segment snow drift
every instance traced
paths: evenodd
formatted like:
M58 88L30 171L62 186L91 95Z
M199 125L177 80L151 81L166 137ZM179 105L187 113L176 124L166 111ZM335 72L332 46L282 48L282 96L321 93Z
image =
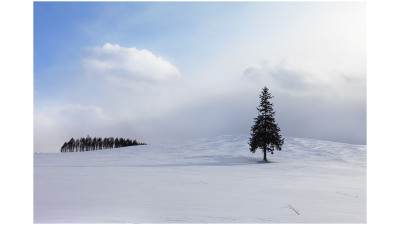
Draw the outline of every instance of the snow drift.
M262 152L250 153L248 145L248 135L228 135L160 145L136 146L109 150L69 153L43 153L34 155L34 223L41 223L366 223L366 146L286 137L282 151L276 151L274 155L268 155L269 164L262 162Z

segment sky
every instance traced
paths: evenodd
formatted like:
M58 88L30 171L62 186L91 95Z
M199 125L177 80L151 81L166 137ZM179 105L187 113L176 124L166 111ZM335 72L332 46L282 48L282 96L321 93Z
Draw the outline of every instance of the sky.
M259 102L259 95L265 85L272 93L276 120L283 136L298 137L366 145L366 2L360 2L34 2L34 152L59 152L61 145L72 137L124 137L151 144L155 144L228 134L245 134L250 132Z

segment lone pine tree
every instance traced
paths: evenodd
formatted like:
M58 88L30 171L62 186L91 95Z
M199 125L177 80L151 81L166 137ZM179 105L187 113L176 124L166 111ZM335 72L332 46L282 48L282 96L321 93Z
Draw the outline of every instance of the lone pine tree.
M284 138L281 137L280 133L280 129L275 121L273 108L273 104L269 100L274 97L269 93L269 89L266 87L264 87L260 96L261 101L259 107L257 107L258 112L258 116L254 120L254 124L251 129L251 136L248 144L250 145L250 152L255 153L258 148L262 149L264 154L264 160L267 161L267 157L266 156L267 152L271 152L272 155L275 149L280 151L284 142Z

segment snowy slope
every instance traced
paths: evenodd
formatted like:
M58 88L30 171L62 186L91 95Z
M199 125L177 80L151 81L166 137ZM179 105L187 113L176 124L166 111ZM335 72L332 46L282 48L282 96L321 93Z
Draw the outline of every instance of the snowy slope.
M88 152L49 154L34 154L34 223L299 223L366 223L366 146L287 137L282 151L267 155L269 163L263 163L261 151L253 154L248 151L248 135L228 135L161 145L138 146L109 150L100 150Z

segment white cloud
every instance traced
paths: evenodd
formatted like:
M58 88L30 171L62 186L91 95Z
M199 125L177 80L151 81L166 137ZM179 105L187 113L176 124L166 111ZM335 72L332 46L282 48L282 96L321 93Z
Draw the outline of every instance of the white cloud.
M108 43L101 47L93 47L87 48L85 56L81 62L83 67L87 73L94 77L100 76L108 81L114 82L120 85L127 86L136 86L144 85L147 87L159 84L173 84L183 79L178 69L169 62L147 50L139 50L133 47L129 48L122 47L117 44L113 45Z

